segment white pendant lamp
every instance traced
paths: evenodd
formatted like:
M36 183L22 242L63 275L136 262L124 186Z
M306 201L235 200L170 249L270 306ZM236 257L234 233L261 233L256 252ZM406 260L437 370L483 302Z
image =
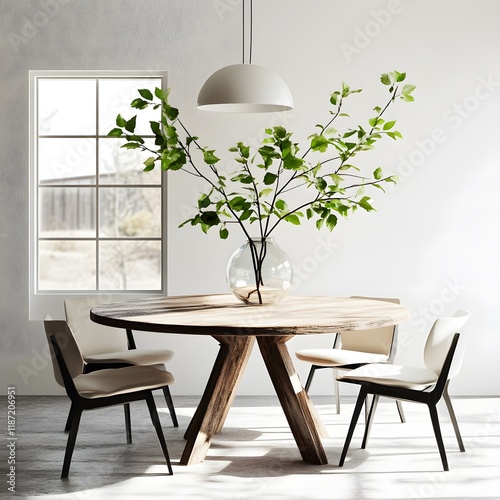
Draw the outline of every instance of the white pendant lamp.
M250 47L249 64L244 64L244 43L243 47L243 64L236 64L224 67L212 74L206 81L198 94L198 108L202 110L221 112L255 113L285 111L293 109L293 100L290 90L283 80L275 73L261 66L251 64L252 45L252 26L250 31ZM243 1L243 41L245 32L245 6ZM250 25L252 25L252 0L250 2Z
M199 93L198 100L198 108L209 111L240 112L244 113L255 112L287 111L293 108L293 103L290 91L285 83L278 75L264 67L250 64L236 64L221 68L210 76L205 83Z

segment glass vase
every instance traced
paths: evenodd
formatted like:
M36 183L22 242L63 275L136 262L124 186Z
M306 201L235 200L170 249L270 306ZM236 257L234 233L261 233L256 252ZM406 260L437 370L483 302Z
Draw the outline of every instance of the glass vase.
M235 251L228 261L226 272L226 279L235 296L245 303L263 305L277 303L285 298L291 287L293 275L293 271L287 255L275 242L273 238L252 238Z

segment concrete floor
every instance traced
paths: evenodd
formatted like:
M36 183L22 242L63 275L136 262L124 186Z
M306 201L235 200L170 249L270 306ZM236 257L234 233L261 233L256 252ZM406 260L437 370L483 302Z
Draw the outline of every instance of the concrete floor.
M169 476L145 404L132 403L133 444L126 445L122 407L117 407L86 412L83 417L68 480L61 480L60 475L67 435L62 431L70 404L65 397L18 397L16 403L16 494L9 492L5 477L10 450L3 444L0 454L2 479L0 489L0 499L143 499L147 498L240 500L247 499L303 500L310 499L411 499L415 498L456 499L500 499L500 398L457 398L453 400L467 452L460 454L444 404L439 409L450 472L443 472L426 407L405 402L406 424L399 423L395 403L381 399L367 450L360 450L363 423L358 424L345 465L341 469L337 465L354 402L353 398L343 397L342 413L337 416L331 397L312 397L332 437L323 441L330 464L316 467L302 462L278 402L274 397L237 397L222 431L214 441L204 463L191 466L177 465L184 445L183 434L197 403L197 398L174 396L180 427L173 429L164 400L158 395L156 399L174 468L174 476ZM0 412L4 424L3 443L8 442L6 419L6 398L2 397Z

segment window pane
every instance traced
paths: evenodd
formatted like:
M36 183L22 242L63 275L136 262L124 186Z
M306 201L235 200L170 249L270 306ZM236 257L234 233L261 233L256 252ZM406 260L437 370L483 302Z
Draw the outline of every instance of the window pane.
M38 144L39 176L40 184L58 183L85 184L95 184L96 178L96 140L89 138L40 138Z
M96 237L95 218L95 188L47 188L43 187L39 189L39 237Z
M38 79L38 123L40 135L96 135L96 79Z
M39 290L95 290L96 284L96 246L95 242L82 241L69 241L65 240L55 241L39 241Z
M161 188L137 188L100 188L100 237L161 237Z
M105 79L99 79L99 135L106 135L110 130L116 126L116 117L119 113L127 120L137 114L137 119L136 132L142 134L152 133L149 123L150 120L159 120L160 116L160 108L154 111L152 107L142 110L132 109L129 104L135 99L141 97L137 89L148 89L154 94L155 87L162 87L162 82L161 78L136 78L128 79L124 78L114 79Z
M137 89L148 89L154 93L155 87L162 87L162 77L145 74L144 78L135 78L119 72L114 76L88 72L76 72L74 77L69 73L45 73L34 78L36 103L34 146L36 150L34 173L37 201L34 215L37 220L35 252L38 272L37 292L66 291L123 290L162 291L162 172L160 167L145 173L143 162L151 153L122 149L123 139L106 137L109 130L115 127L117 113L128 119L137 114L136 131L141 134L153 135L148 121L160 119L161 109L136 110L130 107L131 101L140 97ZM154 137L145 143L154 148Z
M161 184L161 166L158 164L153 171L148 172L144 172L144 160L150 156L150 153L137 150L127 150L120 147L125 142L121 139L101 139L99 149L99 176L101 184ZM153 141L146 141L147 147L153 147Z
M99 290L161 290L161 241L102 241L99 245Z

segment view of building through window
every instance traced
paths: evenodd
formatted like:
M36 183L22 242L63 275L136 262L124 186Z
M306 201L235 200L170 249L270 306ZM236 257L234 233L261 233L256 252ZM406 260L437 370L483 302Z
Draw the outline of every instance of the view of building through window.
M143 172L143 162L147 156L137 151L120 149L124 139L108 138L107 134L115 125L115 120L118 113L129 119L134 113L129 104L137 95L137 89L162 87L162 77L98 76L60 76L55 71L53 76L42 76L35 78L36 90L34 108L36 137L34 138L36 191L36 211L35 261L37 278L36 291L72 291L162 290L162 188L160 171ZM157 119L158 110L139 113L136 131L147 133L150 119Z

